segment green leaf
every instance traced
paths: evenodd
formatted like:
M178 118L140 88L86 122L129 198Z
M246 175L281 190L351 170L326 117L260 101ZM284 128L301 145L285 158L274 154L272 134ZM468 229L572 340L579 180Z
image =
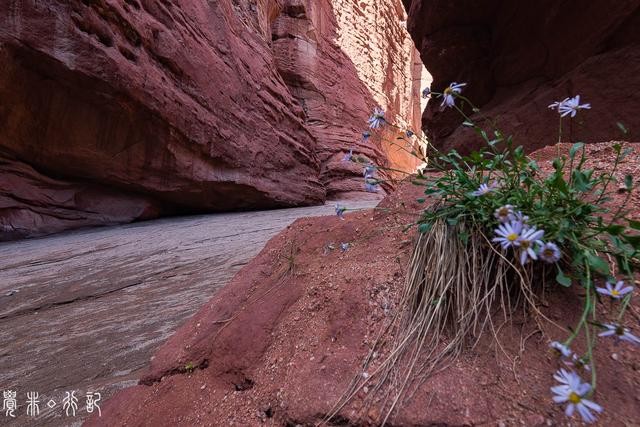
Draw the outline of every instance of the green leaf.
M578 142L579 143L575 143L571 148L569 152L570 158L573 159L578 151L584 147L584 143Z
M558 273L556 277L556 281L561 285L566 287L570 287L572 283L571 279L563 273L563 272L559 267L558 269Z
M614 236L616 236L622 233L625 229L626 228L622 225L616 224L612 224L606 228L606 231L610 234Z
M591 188L591 184L587 175L585 172L578 170L573 170L573 184L574 188L580 192L586 192Z
M625 242L629 243L631 245L636 249L640 249L640 235L628 235L626 234L621 236Z
M448 225L453 226L458 224L459 220L458 218L447 218L446 221Z
M626 135L628 133L628 129L625 127L623 123L619 122L616 123L618 127L622 132L622 133Z
M640 221L639 221L628 219L629 226L633 229L638 230L640 230Z
M592 269L601 274L605 275L609 275L609 266L607 262L600 257L596 256L591 253L587 253L585 258L587 263Z
M632 189L633 185L633 179L632 175L629 174L625 176L625 185L626 189L630 191Z
M419 198L418 197L417 202L421 204L425 202L425 199L423 198Z
M418 230L421 233L425 233L429 231L432 227L432 224L430 223L424 223L419 225Z

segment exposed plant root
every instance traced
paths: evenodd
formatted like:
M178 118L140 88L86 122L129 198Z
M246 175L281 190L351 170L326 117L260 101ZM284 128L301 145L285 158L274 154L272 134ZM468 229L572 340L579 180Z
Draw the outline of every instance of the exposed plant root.
M338 414L366 384L370 390L365 399L370 405L375 397L376 403L384 415L380 425L386 424L392 414L405 402L409 401L422 383L432 375L447 368L464 349L475 347L484 332L490 332L503 353L507 354L498 340L498 332L516 310L522 310L525 315L533 314L537 321L544 317L537 307L537 296L532 284L533 272L515 265L500 251L495 248L481 230L471 225L448 226L444 221L433 224L430 231L419 236L410 261L403 293L392 321L384 327L364 361L361 372L352 381L349 387L325 421ZM375 358L382 348L391 346L382 362ZM505 321L496 329L493 318L500 312ZM466 242L460 237L462 233L470 235Z

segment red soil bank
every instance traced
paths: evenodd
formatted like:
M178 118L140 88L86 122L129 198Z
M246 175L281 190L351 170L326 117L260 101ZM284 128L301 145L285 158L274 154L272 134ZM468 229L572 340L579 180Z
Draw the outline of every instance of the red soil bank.
M391 319L402 284L416 229L404 234L401 228L414 220L421 206L414 200L422 195L422 189L407 183L383 201L377 211L349 212L343 222L335 216L299 220L268 243L262 252L184 326L157 352L141 384L118 393L104 405L101 418L93 417L86 424L112 426L209 425L213 426L314 425L327 415L355 375L361 374L360 365L381 328ZM564 332L548 324L538 332L534 322L515 317L513 322L502 325L499 331L501 350L486 333L476 349L463 354L451 367L429 379L389 422L394 426L522 425L533 426L569 425L560 407L551 402L552 375L559 363L548 351L548 342L565 337ZM599 370L597 400L605 409L600 426L637 425L640 420L640 357L636 348L601 339L594 354ZM575 286L569 289L554 287L545 294L544 314L563 327L575 324L582 306L580 289ZM381 422L381 413L375 405L363 406L364 390L338 415L338 425L373 426ZM611 143L589 145L589 163L598 170L611 166ZM621 165L620 174L640 172L639 145L635 144L636 152ZM633 303L625 320L638 333L639 310ZM557 147L549 147L536 154L545 169ZM640 195L636 190L631 199L633 215L640 218ZM348 251L327 250L327 244L351 243ZM610 308L602 304L603 315Z

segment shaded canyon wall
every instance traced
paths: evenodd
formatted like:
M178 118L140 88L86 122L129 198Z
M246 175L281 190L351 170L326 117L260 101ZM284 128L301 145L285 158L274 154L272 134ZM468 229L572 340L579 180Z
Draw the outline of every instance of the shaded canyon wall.
M404 65L418 58L401 23L404 16L398 0L356 3L343 1L222 0L214 2L187 1L113 0L31 2L26 0L10 0L0 4L0 156L0 240L39 235L82 226L125 222L170 214L295 206L322 203L327 196L362 190L361 169L336 160L357 141L372 106L378 103L408 123L417 123L413 69ZM380 142L362 146L362 153L379 164L413 166L403 158L389 160L388 151ZM388 65L367 83L353 57L368 56L362 63ZM381 13L393 19L372 28L358 23ZM365 40L371 35L375 43L346 53L343 49L355 40ZM344 7L345 12L336 17L334 9ZM385 55L391 45L397 49Z
M591 103L592 109L564 122L563 140L591 142L621 139L632 141L640 141L640 103L637 96L640 86L640 0L545 1L531 2L496 0L468 0L453 2L442 0L404 0L409 16L408 27L424 62L434 79L433 90L440 91L451 82L468 82L464 93L507 134L514 134L516 142L531 151L558 141L558 114L546 108L550 103L579 94L584 102ZM423 115L423 128L435 145L446 150L454 148L464 152L482 143L471 130L459 127L463 119L453 110L440 111L438 99L431 100ZM622 134L616 122L624 124L629 133Z

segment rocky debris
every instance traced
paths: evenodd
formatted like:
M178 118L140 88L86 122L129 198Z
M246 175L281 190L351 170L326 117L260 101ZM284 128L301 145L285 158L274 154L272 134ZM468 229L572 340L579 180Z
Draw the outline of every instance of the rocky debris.
M376 211L350 212L343 221L334 216L299 220L276 237L157 352L141 384L121 391L105 404L102 417L91 417L86 425L243 425L316 425L330 413L355 376L373 380L371 387L363 388L336 416L334 424L364 426L381 424L380 397L369 396L377 377L370 372L362 372L362 360L393 315L401 290L415 232L402 232L424 206L416 201L424 189L408 182L382 201ZM465 352L457 361L422 384L388 423L395 426L445 425L565 425L563 410L552 402L549 389L557 362L548 352L548 342L560 332L548 324L541 332L533 321L516 315L513 321L498 325L501 347L496 346L490 334L485 334L476 350ZM639 353L629 346L615 346L612 341L600 341L594 353L600 371L613 374L598 376L597 402L605 407L601 425L633 425L640 415L635 392L640 386L637 370L640 365ZM580 317L580 289L555 287L546 294L544 315L567 326ZM598 163L611 168L611 143L588 145L588 168ZM544 171L550 167L548 159L552 152L566 152L571 145L548 148L536 154ZM628 156L620 166L619 174L636 173L640 164L637 156ZM329 241L350 243L348 251L325 251ZM638 192L632 193L630 209L637 217L640 196ZM385 358L389 349L384 345L376 358ZM620 357L618 362L608 356L615 351ZM184 365L202 367L185 372ZM577 348L585 343L576 341Z
M495 0L445 1L405 0L409 16L408 27L425 64L434 78L433 89L440 92L451 82L468 82L463 94L482 109L482 115L472 115L473 119L490 128L486 118L491 118L506 135L513 134L517 143L531 151L558 142L558 113L546 108L551 103L578 94L593 107L570 121L565 119L562 139L595 142L617 137L632 141L640 140L640 119L636 113L640 104L636 95L640 89L640 2L633 0L613 2L598 0L582 4L549 0L538 2L514 2ZM454 110L441 111L438 99L431 100L423 115L423 128L437 147L446 150L454 148L464 153L482 143L473 131L459 126L464 119ZM618 121L630 131L625 136L618 128Z
M0 129L0 239L32 236L89 225L115 223L173 214L298 206L322 203L327 195L364 190L359 167L338 161L359 139L372 105L381 104L406 123L417 123L415 74L422 67L401 21L405 16L399 0L361 2L360 6L344 1L164 1L116 0L38 2L13 0L0 4ZM379 164L413 165L409 156L393 154L379 143L359 146L358 150ZM370 67L361 72L353 62L357 56L360 65ZM362 23L384 21L385 25L370 26ZM336 19L334 8L344 8Z
M84 408L84 396L88 391L101 393L103 402L119 389L136 384L153 353L182 323L205 303L257 254L267 241L299 217L318 215L334 215L334 205L326 206L165 219L124 226L78 231L40 239L4 243L0 248L0 335L0 383L3 389L18 390L21 399L27 391L37 391L40 395L42 413L36 425L61 426L71 419L77 423L88 415ZM43 405L52 398L60 404L66 392L74 390L80 399L80 410L75 417L66 419L60 405L50 410ZM26 405L19 405L18 417L11 422L1 414L4 426L32 426L34 419L26 415ZM375 205L374 201L348 202L351 208L369 208Z

